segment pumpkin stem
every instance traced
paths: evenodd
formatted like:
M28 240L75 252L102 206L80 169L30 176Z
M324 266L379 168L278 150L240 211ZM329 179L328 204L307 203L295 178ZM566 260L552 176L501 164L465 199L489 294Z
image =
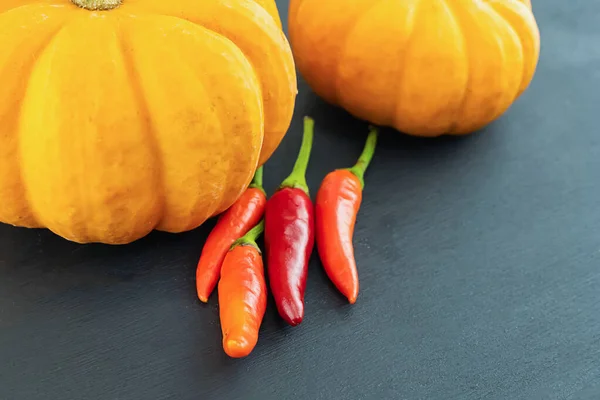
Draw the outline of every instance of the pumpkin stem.
M91 11L105 11L114 9L121 5L122 0L71 0L73 4L81 8Z

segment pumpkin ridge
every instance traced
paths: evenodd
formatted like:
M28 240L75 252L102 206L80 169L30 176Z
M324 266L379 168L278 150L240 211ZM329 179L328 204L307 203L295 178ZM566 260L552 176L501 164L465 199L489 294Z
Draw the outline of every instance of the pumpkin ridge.
M281 19L279 15L277 7L274 1L272 0L251 0L254 2L264 9L268 13L269 13L275 22L279 29L282 29L282 24ZM273 4L269 8L268 4Z
M234 46L244 58L251 68L251 72L258 83L257 89L259 93L260 101L263 112L263 122L262 135L260 147L262 148L266 133L264 127L264 105L263 84L257 71L255 66L252 61L240 47L238 44L223 34L210 28L200 24L194 24L223 40L228 42ZM235 196L229 196L226 190L221 190L220 198L211 204L207 213L206 219L210 218L220 213L231 206L234 200L238 198L250 183L253 175L250 175L243 189ZM197 78L198 84L203 88L208 97L210 94L199 73L199 71L186 63L184 58L180 52L175 53L180 62ZM217 118L220 127L220 131L223 132L223 121L230 117L222 111L220 107L216 107L217 113ZM226 157L227 161L227 176L231 176L233 157ZM225 197L233 199L224 204ZM193 23L195 22L181 19L187 23ZM196 226L190 226L188 229L196 228ZM230 149L229 145L224 148ZM223 140L225 143L225 136Z
M142 90L140 80L138 76L135 72L135 62L133 58L126 48L126 40L120 24L118 28L118 41L122 52L124 65L126 69L126 73L137 103L142 111L145 122L147 134L150 143L151 151L154 155L156 161L161 165L163 165L162 155L160 151L156 135L156 131L153 124L152 117L149 107ZM164 175L161 168L158 168L158 175L159 188L157 197L160 199L160 213L153 227L154 230L160 224L165 212L165 192Z
M128 82L114 17L97 16L76 11L76 17L69 22L43 55L30 77L33 90L25 99L22 138L30 151L23 154L24 171L32 183L32 204L40 213L47 228L69 240L81 243L100 242L116 244L129 242L149 233L158 208L156 200L146 182L155 180L155 166L147 162L152 159L147 143L134 94ZM48 163L48 171L36 168L37 160ZM82 54L81 58L74 59L70 56L77 53ZM95 42L96 46L90 47L89 42ZM79 96L80 91L84 91L87 95Z
M29 198L29 191L27 186L27 182L23 173L21 153L22 149L20 133L21 117L23 103L21 100L16 107L16 114L12 134L16 137L13 158L16 158L18 176L17 189L20 195L25 200L26 206L21 210L29 214L25 216L21 215L17 217L19 221L5 221L9 223L17 223L31 227L43 227L39 217L31 205ZM37 57L31 57L27 64L25 71L21 71L24 76L28 76L35 68L40 57L46 50L50 44L63 28L64 20L62 16L63 21L57 22L55 28L46 34L45 39L41 41L35 51L30 51ZM26 4L18 7L0 11L0 17L6 17L7 13L17 12L21 12L20 9L24 8L39 7L39 4ZM29 82L27 79L22 85L17 87L22 98L29 89ZM0 69L0 75L4 75L3 69Z
M464 87L463 93L461 95L461 100L457 109L456 112L453 123L451 125L448 129L448 134L454 134L459 124L459 120L461 112L467 100L467 97L471 87L472 83L469 58L470 57L469 53L470 51L467 38L462 27L459 29L464 45L464 49L466 61L467 71L467 81ZM460 28L460 19L457 14L453 6L453 1L444 0L444 3L455 21Z
M207 26L207 24L198 24L201 26L229 41L242 53L252 68L254 75L259 83L259 88L262 101L263 113L264 116L266 100L270 100L271 93L266 89L267 85L252 59L253 59L235 40L227 35L219 25L220 30L214 26ZM266 162L266 158L263 154L263 148L267 137L272 137L274 133L280 133L275 130L266 131L266 125L263 128L263 138L261 146L261 153L259 159L259 164L261 165ZM281 27L281 23L274 19L272 14L257 0L247 0L249 3L254 3L272 17L277 27ZM292 74L295 78L295 71L293 58L291 58L291 66L284 62L281 63L286 67L291 67L288 71L286 68L286 72ZM284 39L280 42L287 43L287 40L280 28L277 34ZM283 138L283 135L281 135L279 142L275 145L271 151L270 157ZM237 8L231 10L246 18L246 14L240 13ZM289 114L287 123L288 127L294 113ZM260 29L264 31L263 27L259 24L256 24ZM248 18L248 21L255 22L254 19ZM227 205L223 210L229 207ZM283 52L279 54L283 55Z
M290 95L293 91L294 98L297 93L297 84L295 64L290 46L285 35L269 12L257 0L213 0L209 9L199 10L192 0L176 0L177 8L160 0L149 0L142 5L136 7L161 15L172 17L195 24L226 39L238 48L252 66L260 83L265 119L264 138L259 161L260 165L264 164L283 140L291 122L295 103ZM239 28L227 18L221 16L225 13L250 25L255 39L240 44L238 38L246 39L248 35L242 36ZM267 57L271 62L258 66L267 51ZM262 43L256 52L256 43ZM279 103L275 104L275 99L280 99Z
M521 37L514 27L511 22L507 20L504 16L496 10L489 1L485 1L483 4L488 10L488 12L496 15L505 25L508 31L509 31L516 37L522 59L521 68L521 78L519 84L510 99L511 100L506 103L510 104L514 103L519 94L519 89L523 81L525 73L525 54ZM501 115L503 114L505 110L504 107L499 107L492 119L493 120L497 119ZM502 36L497 39L503 43L503 49L505 46L505 40ZM497 31L495 35L498 35Z
M85 175L80 173L79 175L79 179L76 179L76 185L79 191L79 208L80 212L83 217L82 220L87 222L79 224L77 236L84 239L86 241L91 241L90 234L90 230L88 226L89 217L93 212L89 206L88 201L82 199L89 199L89 191L85 189L84 179L80 178ZM86 165L85 159L87 160L85 149L85 144L83 140L79 140L79 151L75 154L82 160L76 163L81 167ZM69 26L65 25L65 30Z
M174 52L172 53L177 57L179 62L194 76L195 76L198 84L202 89L206 96L211 96L205 84L199 75L198 71L191 66L187 64L185 59L180 52ZM225 190L220 190L220 197L211 202L207 209L204 221L196 221L195 226L189 226L185 229L187 230L195 228L201 224L213 215L223 201L225 194ZM223 138L223 142L226 142L223 133L223 119L228 117L224 114L218 106L214 109L219 110L217 113L217 120L219 125L218 130ZM232 160L233 157L224 157L227 161L225 170L227 171L226 175L230 176ZM209 31L215 35L220 36L212 31ZM223 147L229 149L228 145ZM201 27L203 28L208 30L207 28Z
M0 4L0 16L5 13L18 10L23 8L34 7L45 7L49 5L44 3L40 4L38 0L18 0L19 4L16 6L12 6L8 5ZM63 8L66 6L62 5L56 4L57 5L52 4L51 6L55 8L57 7ZM13 0L14 3L17 0Z
M373 109L378 109L377 116L373 116L373 122L384 125L394 125L397 105L399 101L398 95L406 66L402 61L410 43L412 33L414 29L414 11L423 0L407 0L402 6L395 0L384 0L375 3L361 14L361 18L356 18L353 25L346 31L345 41L341 43L336 68L332 73L335 78L335 91L338 97L339 106L346 107L356 116L364 115L365 110L356 106L357 98L378 97L377 106L371 105ZM408 14L404 15L392 26L384 26L373 41L367 45L364 41L366 27L371 26L383 16L386 18L390 16L389 7L397 7L410 10ZM357 54L364 54L364 60L372 64L382 60L380 74L391 79L383 88L377 80L362 80L355 82L352 78L359 76L370 64L356 63ZM389 51L389 56L384 58L380 44L387 41L396 51ZM400 42L394 40L398 35L402 37Z
M445 1L426 0L420 3L417 11L412 3L407 3L402 9L388 11L404 19L414 11L414 29L411 33L410 43L404 44L406 52L403 58L404 68L401 84L398 89L399 100L395 111L394 128L399 131L427 137L435 137L445 134L455 120L467 79L466 61L461 27ZM403 41L409 32L404 29L401 39ZM430 121L425 125L418 121Z
M23 109L23 101L21 101L18 107L18 111L17 122L15 128L17 132L13 133L17 136L15 153L19 154L18 161L19 180L21 183L21 188L24 200L26 198L27 209L35 225L33 226L41 226L45 225L42 223L38 214L31 205L30 195L30 191L27 180L25 178L22 158L20 155L22 150L20 130L21 122L21 116ZM27 70L27 76L30 76L32 71L36 68L37 63L42 56L48 49L51 43L55 40L58 35L65 27L63 18L63 23L58 25L53 32L49 34L39 47L35 57L30 63ZM23 90L21 94L23 99L29 89L29 80L22 87ZM31 4L23 6L28 8Z
M418 11L424 0L418 0L412 15L411 17L413 21L411 31L406 41L407 45L406 48L401 48L400 51L401 54L406 54L410 48L412 42L412 38L414 34L415 26L415 21L418 14ZM394 100L392 122L390 125L394 126L399 126L398 115L399 115L397 111L400 105L400 95L399 90L396 90L396 96ZM400 69L399 67L396 83L396 89L399 89L402 81L404 80L404 76L406 72L406 64L399 56Z
M62 32L70 25L66 22L48 39L36 58L28 74L30 78L33 72L35 71L37 64L46 54ZM32 213L36 215L36 219L41 222L44 227L55 234L64 236L66 237L73 236L73 232L65 233L42 221L44 218L40 217L33 207L30 206ZM20 170L21 172L28 204L32 205L30 184L27 180L24 174L25 168L21 165ZM87 238L87 230L83 226L83 234L77 233L76 235L81 238ZM28 80L27 90L24 93L23 99L27 98L26 94L28 90L32 80ZM21 103L20 113L22 113L24 102L23 100ZM19 157L23 165L23 156ZM86 239L75 241L81 243ZM44 83L48 84L49 80L48 78ZM21 127L22 123L20 120L19 124ZM21 140L21 135L18 136Z
M132 41L147 37L154 43L133 47L131 56L138 64L142 88L147 98L150 111L157 115L156 110L168 103L171 96L182 96L169 111L168 117L154 119L159 147L164 159L163 166L165 174L165 212L156 229L171 232L186 231L197 227L213 214L224 196L232 203L251 180L260 151L260 145L263 138L262 99L254 70L246 57L233 42L206 27L183 18L161 13L153 13L136 19L132 25L126 27ZM178 155L183 146L205 155L204 157L187 154L181 161ZM170 82L167 87L155 81L157 74ZM179 139L169 140L169 128ZM192 54L204 54L204 57L196 57ZM161 60L169 60L166 65Z
M368 5L359 13L359 17L346 26L346 31L338 39L340 43L340 48L335 57L333 71L339 71L341 67L341 61L345 58L343 57L345 50L347 41L353 30L355 30L358 25L370 10L374 9L374 8L385 0L379 0L368 3L364 3ZM341 81L340 74L336 73L334 75L335 78L333 82L332 93L334 97L333 100L336 104L340 102L339 89Z
M176 224L178 228L173 228L171 222L167 221L169 217L169 207L172 206L167 199L167 194L168 188L167 179L163 173L161 173L161 183L162 189L161 193L163 205L161 210L162 214L158 220L154 228L159 231L174 233L181 231L186 231L194 228L205 221L200 221L192 223L184 227ZM165 19L170 20L177 24L192 24L196 27L218 36L217 34L211 31L200 24L196 24L184 18L167 14L146 13L143 18L155 20L159 19L161 20ZM197 78L197 72L187 64L181 54L174 49L169 47L162 47L173 60L177 60L177 65L181 66L185 65L186 71L191 72L193 76ZM165 165L163 151L159 143L158 134L154 126L155 122L150 118L151 122L153 139L155 143L157 153L161 161L161 165ZM152 116L149 104L144 102L150 116ZM198 78L195 83L204 88L203 84ZM132 59L132 65L136 64ZM229 164L232 161L228 160ZM140 91L142 90L140 85Z
M94 209L90 200L93 196L93 192L90 188L86 180L79 178L77 182L80 200L79 208L84 220L86 223L79 224L77 236L87 242L98 242L99 232L94 230L93 225L89 222L95 219L96 210ZM89 144L84 140L79 141L80 149L78 154L81 159L78 163L82 168L86 170L90 168L88 164L89 160L93 159L96 149L92 147L91 152ZM107 18L106 23L110 25L112 33L111 38L115 46L121 54L121 59L126 68L127 66L124 52L121 46L121 38L118 29L119 24L112 18ZM123 239L113 233L107 236L115 243L120 243ZM82 19L89 19L89 15L81 14L73 17L73 20L78 22ZM108 232L115 229L112 227L117 224L112 220L104 229ZM107 12L110 10L98 10L98 12ZM97 126L95 130L100 131ZM127 77L131 78L128 74L127 70ZM85 174L80 175L85 177Z
M525 50L529 47L527 44L527 40L524 36L527 32L523 33L515 27L515 23L505 13L515 12L520 17L533 19L533 25L538 33L539 35L539 30L535 21L535 18L531 12L531 4L526 0L516 0L514 7L525 7L529 12L521 14L519 14L512 9L507 3L494 0L487 0L487 4L513 29L520 42L523 56L523 66L522 79L515 99L519 97L527 87L529 84L536 68L538 57L535 57L536 61L533 67L528 72L528 65L527 54L530 54ZM539 54L539 42L534 40L533 49L537 56Z
M488 66L495 64L505 66L506 62L506 54L504 39L499 36L498 32L487 29L492 22L497 27L496 18L487 9L487 4L480 2L464 2L461 11L454 10L461 26L473 29L465 44L465 53L469 58L468 63L469 67L468 84L465 98L455 125L451 133L455 135L460 135L466 132L471 132L480 128L493 120L491 116L498 114L498 110L502 104L497 96L491 96L491 90L482 91L480 86L476 86L478 80L473 76L479 74L480 81ZM471 48L478 46L488 49L494 53L492 56L501 57L496 60L491 60L489 53L478 65L475 73L472 60L476 49ZM502 70L503 74L494 74L494 81L485 81L486 85L500 89L505 85L506 73ZM461 118L468 105L477 109L468 121ZM493 41L484 44L480 37L480 33ZM479 19L484 14L490 21L483 22ZM480 105L486 105L485 110Z
M361 10L368 8L370 4L369 0L352 1L348 11L340 18L330 18L330 9L323 10L321 3L331 6L334 2L324 2L317 0L290 0L288 15L289 39L297 68L304 79L326 103L333 105L340 106L338 99L339 95L336 91L334 73L339 63L337 55L340 51L341 45L347 43L347 38L345 34L349 29L348 25L361 15ZM322 43L325 47L319 48Z

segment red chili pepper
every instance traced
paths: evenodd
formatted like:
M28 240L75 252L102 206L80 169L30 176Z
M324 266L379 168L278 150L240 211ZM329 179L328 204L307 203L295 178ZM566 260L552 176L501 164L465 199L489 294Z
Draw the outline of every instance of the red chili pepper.
M304 120L304 130L301 148L292 172L283 182L278 189L268 201L265 213L265 241L267 256L267 268L271 290L280 316L291 326L296 326L302 322L304 315L304 297L309 259L314 248L314 208L310 197L305 175L310 155L314 133L314 121L306 116Z
M267 302L267 291L262 258L260 250L256 243L256 239L263 231L265 221L261 221L257 226L253 228L243 237L235 242L227 253L222 266L218 289L221 328L223 336L223 348L226 354L233 358L245 357L251 353L258 341L259 330L265 313Z
M352 168L336 170L328 174L322 182L316 198L316 237L318 252L327 275L341 293L346 296L351 304L355 304L359 290L359 281L352 242L357 214L361 204L364 185L364 174L374 154L378 134L376 128L371 128L363 151L358 161Z
M260 221L263 216L266 204L266 195L262 185L263 166L256 170L254 178L249 187L233 205L219 217L218 221L206 240L197 266L196 279L197 294L200 300L206 303L218 281L222 263L231 245Z

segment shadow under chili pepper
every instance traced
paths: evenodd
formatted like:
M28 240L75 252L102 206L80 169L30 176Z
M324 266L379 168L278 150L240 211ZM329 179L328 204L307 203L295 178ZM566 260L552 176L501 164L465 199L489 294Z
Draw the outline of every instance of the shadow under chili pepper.
M349 303L347 299L335 286L333 282L329 279L322 263L316 246L311 258L309 268L309 281L308 285L315 286L314 291L318 291L320 296L326 296L325 302L327 307L337 311L341 315L345 316L353 311L357 306ZM312 289L309 293L307 286L307 296L311 295ZM322 289L327 286L327 290Z

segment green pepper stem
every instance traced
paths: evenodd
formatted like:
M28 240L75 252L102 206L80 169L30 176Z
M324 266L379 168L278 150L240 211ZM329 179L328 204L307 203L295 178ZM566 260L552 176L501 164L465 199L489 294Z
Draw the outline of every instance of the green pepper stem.
M262 190L264 193L263 182L263 166L260 166L255 172L253 179L250 185L248 186L251 188L256 188Z
M242 237L238 239L234 242L230 248L230 251L234 249L235 247L240 246L252 246L256 248L260 251L259 247L256 243L257 238L263 233L265 224L263 218L259 223L250 230Z
M300 150L292 171L290 175L284 180L280 186L280 189L288 187L293 188L301 188L305 193L310 194L306 180L306 172L310 157L314 134L314 120L309 117L304 117L304 125L302 142Z
M361 187L364 188L364 176L365 172L369 165L374 155L377 143L378 131L375 127L371 126L369 128L370 132L369 133L363 150L357 162L353 167L348 169L352 173L357 176L361 184Z

